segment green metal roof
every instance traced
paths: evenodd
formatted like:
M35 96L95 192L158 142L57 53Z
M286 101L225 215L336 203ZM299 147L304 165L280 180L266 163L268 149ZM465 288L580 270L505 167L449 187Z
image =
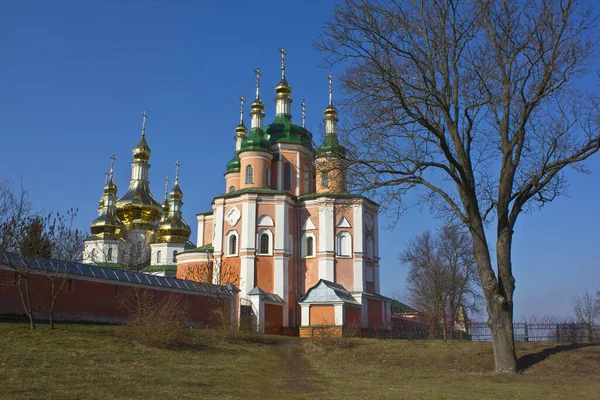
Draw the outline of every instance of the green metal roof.
M238 153L236 152L234 156L227 164L227 171L228 173L235 172L239 172L240 170L241 162Z
M178 255L181 254L198 252L207 253L207 252L210 253L214 252L214 248L212 244L211 242L211 244L203 245L203 246L191 249L178 253Z
M317 152L317 158L322 157L330 157L345 158L347 152L346 148L341 145L338 140L337 135L333 134L328 134L330 135L326 135L322 145L318 147Z
M269 142L265 137L265 134L261 128L254 128L250 131L250 135L242 142L240 151L270 151L271 146Z
M263 128L267 138L271 144L280 143L289 143L302 145L312 150L312 134L305 128L301 126L293 124L289 115L278 115L272 123Z
M391 305L392 313L418 313L419 311L397 300L392 300Z

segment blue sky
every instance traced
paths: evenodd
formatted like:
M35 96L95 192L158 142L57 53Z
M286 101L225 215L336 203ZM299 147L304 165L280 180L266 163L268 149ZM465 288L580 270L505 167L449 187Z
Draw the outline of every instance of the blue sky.
M165 175L173 177L175 160L181 162L180 181L184 194L184 217L195 229L195 213L209 210L212 197L225 191L223 174L234 149L233 133L239 117L239 95L253 98L254 68L259 65L263 73L262 96L266 104L267 122L274 116L273 89L279 78L279 47L285 45L287 53L287 77L294 90L292 110L296 121L300 121L300 101L307 98L307 125L319 141L322 110L327 106L327 71L319 67L321 60L311 43L321 31L333 3L328 1L277 2L209 1L198 2L86 1L31 2L22 1L0 2L0 136L3 150L0 159L0 179L8 178L29 188L35 205L47 211L79 208L78 225L87 229L95 215L111 153L116 154L116 181L121 195L126 190L130 173L131 151L139 139L142 109L148 112L147 139L152 151L151 186L155 197L162 201ZM523 215L516 229L513 260L516 279L516 315L569 315L572 295L585 289L596 291L600 282L600 218L598 212L600 156L586 163L593 175L570 173L569 197L562 197L535 214ZM426 209L413 207L401 219L394 230L381 230L382 292L403 294L407 268L396 259L410 238L425 229L439 226ZM382 216L380 226L386 225L386 216Z

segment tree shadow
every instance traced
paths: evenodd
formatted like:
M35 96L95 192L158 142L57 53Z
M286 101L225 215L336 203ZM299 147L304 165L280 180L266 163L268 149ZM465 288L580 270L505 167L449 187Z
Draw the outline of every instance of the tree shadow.
M521 356L518 360L518 369L520 372L524 371L528 369L534 365L543 361L550 356L561 352L594 346L600 346L600 344L596 343L575 343L567 345L559 345L549 348L544 349L536 353L532 353Z

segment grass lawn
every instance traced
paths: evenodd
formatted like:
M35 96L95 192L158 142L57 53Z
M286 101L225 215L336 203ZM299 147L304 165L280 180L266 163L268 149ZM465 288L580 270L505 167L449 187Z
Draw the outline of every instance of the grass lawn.
M519 344L520 363L526 368L520 373L509 377L494 375L491 345L487 343L452 342L351 340L342 342L313 341L273 336L253 336L231 343L221 340L212 331L192 330L186 345L175 349L159 349L141 348L130 343L122 327L60 324L54 332L42 324L33 333L22 323L0 322L0 399L59 399L154 398L200 399L204 398L297 399L529 399L600 399L600 346L580 346L536 344Z

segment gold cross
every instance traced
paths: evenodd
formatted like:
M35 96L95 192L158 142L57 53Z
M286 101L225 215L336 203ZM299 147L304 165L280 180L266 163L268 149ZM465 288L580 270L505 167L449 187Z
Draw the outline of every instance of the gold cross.
M175 183L178 183L178 176L180 164L179 161L176 161L175 165L176 167L176 172Z
M143 118L142 131L142 136L145 136L146 122L148 116L145 109L142 114L141 114Z
M260 67L257 67L254 71L254 72L256 75L256 99L259 99L259 95L260 81L262 74L260 70Z
M245 95L241 95L239 99L241 104L240 111L240 123L241 125L243 121L244 107L244 106L246 102L244 96Z
M306 127L305 126L306 110L307 108L305 100L306 99L302 99L301 105L302 109L302 127Z

